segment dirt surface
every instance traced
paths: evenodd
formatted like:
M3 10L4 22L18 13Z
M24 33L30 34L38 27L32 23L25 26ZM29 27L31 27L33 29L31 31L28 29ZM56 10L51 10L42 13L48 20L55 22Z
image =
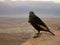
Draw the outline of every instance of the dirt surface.
M56 35L54 36L53 37L50 33L46 32L41 32L41 33L40 37L35 39L31 37L33 37L35 35L36 31L33 27L29 24L27 19L14 19L4 18L0 18L0 45L60 45L59 41L60 43L60 32L59 34L60 30L60 19L59 18L55 19L56 18L46 19L42 19L47 25L51 31Z
M26 42L21 45L60 45L60 31L57 31L53 33L55 33L55 36L49 35L45 36L47 35L42 35L38 38L31 38Z
M49 27L50 25L50 30L56 35L54 36L46 32L40 32L43 33L39 36L41 37L35 38L31 38L21 45L60 45L60 22L59 24L60 20L59 22L57 19L48 19L50 20L46 20L48 25Z

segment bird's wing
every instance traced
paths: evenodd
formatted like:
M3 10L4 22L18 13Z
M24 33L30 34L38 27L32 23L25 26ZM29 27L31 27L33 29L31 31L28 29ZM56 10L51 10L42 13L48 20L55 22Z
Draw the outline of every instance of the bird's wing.
M45 27L49 30L49 28L47 26L40 18L36 16L35 18L34 16L34 22Z

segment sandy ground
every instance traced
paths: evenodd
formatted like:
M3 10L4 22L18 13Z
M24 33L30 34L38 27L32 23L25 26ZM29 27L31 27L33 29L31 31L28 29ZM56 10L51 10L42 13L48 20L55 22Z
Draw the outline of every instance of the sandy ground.
M59 25L60 20L59 22L57 19L49 19L49 21L52 21L50 22L49 23L47 19L47 21L51 29L55 28L54 29L54 30L51 31L56 35L54 36L48 33L44 32L41 32L43 33L39 36L41 37L35 38L31 38L21 45L60 45L60 23ZM51 24L52 24L52 25L51 26Z
M60 45L60 31L53 32L55 33L55 36L49 35L46 33L44 35L44 33L38 38L30 38L29 40L22 44L23 45ZM60 30L60 29L59 28L59 30ZM45 35L46 34L48 35Z
M47 32L41 32L41 36L39 38L36 38L36 39L32 38L35 34L36 33L36 30L28 22L28 20L25 19L9 19L9 18L0 18L0 45L21 45L22 44L22 45L40 45L41 44L41 45L48 45L51 44L51 45L59 45L59 41L60 41L60 39L59 39L60 37L59 36L60 36L60 34L59 33L60 31L59 30L60 30L60 19L57 18L56 20L55 18L51 18L51 19L42 19L46 23L49 28L53 33L55 33L55 36L53 36L50 33ZM36 42L36 43L35 42ZM57 43L56 42L57 42ZM56 44L55 44L56 43Z
M28 32L28 31L25 31L29 29L29 27L27 28L28 24L26 23L27 21L25 19L9 19L9 18L7 19L7 18L0 18L0 45L18 45L24 42L31 37L31 33ZM24 22L26 22L24 23ZM27 24L27 25L26 25Z

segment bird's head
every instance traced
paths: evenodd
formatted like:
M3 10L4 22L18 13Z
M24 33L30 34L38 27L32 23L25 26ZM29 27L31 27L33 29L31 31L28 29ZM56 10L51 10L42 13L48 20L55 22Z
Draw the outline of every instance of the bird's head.
M36 14L32 11L30 11L29 14L30 17L34 17L35 15Z

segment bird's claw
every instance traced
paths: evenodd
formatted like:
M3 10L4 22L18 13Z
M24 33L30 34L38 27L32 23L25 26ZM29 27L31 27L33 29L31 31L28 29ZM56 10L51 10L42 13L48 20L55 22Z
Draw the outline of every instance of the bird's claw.
M40 37L40 33L36 33L36 35L32 38L36 38Z
M41 36L37 35L32 38L37 38Z

